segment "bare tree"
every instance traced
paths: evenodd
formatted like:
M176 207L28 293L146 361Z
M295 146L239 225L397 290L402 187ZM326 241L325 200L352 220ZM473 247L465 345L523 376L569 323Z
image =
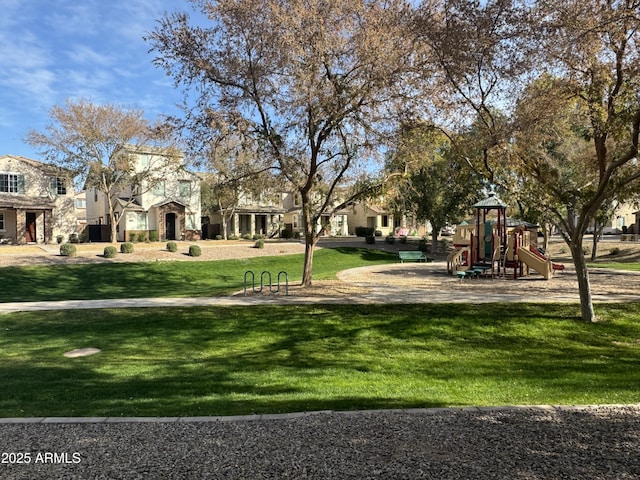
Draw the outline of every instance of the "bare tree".
M385 115L396 97L412 51L410 36L402 33L409 7L401 0L289 0L203 0L193 1L212 22L206 27L191 25L188 16L183 13L166 16L148 37L157 55L155 63L166 70L179 84L196 95L195 104L188 109L187 118L193 120L214 111L229 117L229 124L243 125L243 135L251 135L259 144L263 154L300 195L306 246L302 285L309 286L312 282L313 250L321 232L318 226L321 218L335 209L336 192L349 172L353 172L362 161L370 159L377 140L375 135L388 119Z
M26 142L41 149L41 154L50 162L71 170L75 176L77 184L94 188L108 196L109 222L111 229L111 243L116 242L116 226L122 217L116 218L115 211L118 201L126 208L135 200L135 194L143 193L140 189L151 189L159 179L158 174L168 165L177 161L177 153L174 148L164 147L161 155L154 157L154 161L144 165L138 164L136 154L139 147L146 149L166 140L165 131L159 127L154 127L145 119L142 110L130 110L111 104L97 105L85 100L73 101L68 99L64 105L55 105L50 111L50 122L42 132L32 130L27 133Z
M229 124L223 116L211 111L204 125L200 119L190 125L192 135L186 138L192 144L191 148L199 151L199 155L194 157L199 166L210 173L205 175L202 187L203 197L203 206L208 212L216 211L220 214L222 226L221 236L226 240L228 236L228 221L233 217L242 196L250 193L257 196L275 183L270 163L263 160L258 144L252 137L243 133L246 129L238 125L239 119L233 124ZM180 119L171 119L175 123L180 123Z

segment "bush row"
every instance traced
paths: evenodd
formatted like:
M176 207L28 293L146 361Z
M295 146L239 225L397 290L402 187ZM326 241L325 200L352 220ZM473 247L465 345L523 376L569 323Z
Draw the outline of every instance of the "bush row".
M71 243L65 243L60 246L60 255L62 256L75 257L77 253L76 245ZM117 256L117 248L112 245L104 247L103 254L104 258L113 258ZM130 242L125 242L120 245L120 252L124 254L133 253L134 251L134 245ZM189 256L198 257L202 255L201 247L197 245L191 245L188 252ZM171 252L177 252L178 247L176 242L168 242L166 246L167 250ZM256 242L256 248L263 248L264 244L264 240L259 240L260 246Z

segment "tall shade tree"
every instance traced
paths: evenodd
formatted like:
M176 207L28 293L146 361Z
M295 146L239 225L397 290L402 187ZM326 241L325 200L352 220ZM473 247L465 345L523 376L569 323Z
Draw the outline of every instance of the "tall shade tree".
M391 172L403 172L402 176L396 176L390 181L386 196L393 205L402 205L403 213L412 212L418 221L428 221L432 229L432 243L431 252L436 254L439 231L447 224L460 222L468 212L471 205L477 201L482 188L481 180L462 158L451 149L450 136L444 135L441 131L423 123L404 124L399 135L398 144L391 154L386 168Z
M573 0L548 0L538 3L533 12L539 16L534 22L537 42L540 47L540 68L547 67L552 79L543 79L531 87L520 106L521 128L530 132L520 142L525 141L538 150L523 158L525 168L539 183L541 200L548 200L549 209L555 214L555 220L571 252L578 278L582 319L595 322L589 278L583 247L583 236L604 205L614 200L620 200L630 191L637 189L640 173L637 156L640 124L640 3L636 0L599 0L592 2Z
M118 202L126 208L135 200L134 193L144 193L141 189L150 189L159 179L157 173L178 160L177 150L167 147L165 131L161 128L152 126L144 117L143 110L129 109L110 104L98 105L86 100L67 100L64 104L51 107L50 120L43 131L32 130L27 133L26 142L39 149L44 158L50 162L68 169L74 173L77 183L84 187L94 188L106 195L108 200L111 243L118 241L116 227L123 216L116 218L115 212ZM137 164L136 149L154 147L164 143L163 154L145 166Z
M191 24L188 15L181 13L165 16L147 37L157 55L155 63L166 70L187 93L196 96L186 118L195 121L213 111L229 117L228 124L244 125L243 135L252 135L278 171L300 195L306 245L302 285L309 286L312 282L313 251L320 234L319 222L322 216L334 212L336 193L348 174L353 173L360 161L369 159L377 143L376 135L388 120L387 113L394 106L412 49L409 36L402 31L409 8L403 0L191 0L209 18L210 24L201 27Z
M473 169L484 177L485 183L491 186L502 183L509 161L509 144L512 128L508 113L511 109L518 86L529 68L527 62L527 45L522 39L524 9L521 2L514 0L488 0L484 2L465 0L429 0L421 3L414 20L414 32L419 41L429 46L431 55L425 57L427 61L422 68L426 81L436 77L442 94L435 97L440 113L435 117L444 132L467 132L451 138L452 146ZM437 69L438 75L433 75L433 68ZM509 185L501 185L505 190Z

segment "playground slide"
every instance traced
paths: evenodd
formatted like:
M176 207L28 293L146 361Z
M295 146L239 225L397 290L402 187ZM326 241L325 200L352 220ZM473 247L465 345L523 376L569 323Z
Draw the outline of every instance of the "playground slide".
M535 246L531 245L530 248L531 252L535 254L541 258L547 260L546 256L539 251ZM552 269L555 271L561 271L565 269L565 265L561 264L552 263Z
M550 279L553 273L553 269L552 262L544 258L537 255L531 251L521 247L518 251L518 257L523 263L532 268L542 275L546 279Z

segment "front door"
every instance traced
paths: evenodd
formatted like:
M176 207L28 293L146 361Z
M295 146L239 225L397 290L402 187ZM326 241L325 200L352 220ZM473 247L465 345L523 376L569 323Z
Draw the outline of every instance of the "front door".
M176 213L167 213L165 218L166 228L166 240L176 240L176 232L175 234L176 226Z
M26 243L36 243L37 239L36 230L36 212L26 212L26 228L25 239Z

